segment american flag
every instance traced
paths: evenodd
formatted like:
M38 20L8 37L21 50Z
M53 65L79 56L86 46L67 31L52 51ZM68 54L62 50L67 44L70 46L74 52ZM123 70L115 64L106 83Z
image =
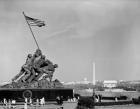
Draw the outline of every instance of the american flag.
M30 26L36 26L40 27L45 26L45 22L40 20L41 19L37 19L29 17L25 15L25 18Z

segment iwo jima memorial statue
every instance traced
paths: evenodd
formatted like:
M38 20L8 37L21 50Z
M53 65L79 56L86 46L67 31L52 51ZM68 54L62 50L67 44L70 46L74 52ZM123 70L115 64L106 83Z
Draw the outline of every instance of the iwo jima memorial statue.
M28 54L26 61L24 65L22 65L20 72L13 78L11 83L4 85L0 87L0 98L1 102L5 97L8 101L8 99L14 99L18 101L22 101L26 98L32 98L33 100L42 98L43 96L45 99L46 100L56 100L56 97L59 96L63 96L63 99L67 101L68 97L73 97L73 89L65 88L63 86L60 82L60 81L56 79L56 80L53 81L52 78L53 78L53 74L58 66L57 64L54 64L43 55L41 50L40 50L37 42L32 31L31 26L36 26L40 27L45 26L45 24L44 22L39 20L40 19L36 19L26 16L23 11L23 14L31 32L34 39L36 43L37 47L37 48L34 54Z

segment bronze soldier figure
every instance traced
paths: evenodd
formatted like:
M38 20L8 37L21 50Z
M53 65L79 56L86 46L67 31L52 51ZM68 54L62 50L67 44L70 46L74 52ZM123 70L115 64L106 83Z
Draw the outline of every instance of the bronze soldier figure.
M16 81L23 73L26 73L26 77L23 77L23 81L25 81L27 77L32 73L30 72L31 66L31 62L32 54L28 54L25 64L22 66L20 73L15 76L12 80L12 81Z
M22 77L22 81L25 83L27 78L31 75L32 63L32 56L33 55L29 54L26 60L26 62L22 67L22 71L26 72L24 73L26 74Z

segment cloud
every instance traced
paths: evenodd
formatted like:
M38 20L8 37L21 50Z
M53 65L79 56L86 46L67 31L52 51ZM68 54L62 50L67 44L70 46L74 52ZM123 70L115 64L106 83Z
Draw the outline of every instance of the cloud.
M66 37L70 35L75 34L75 29L74 31L75 25L76 24L72 24L70 25L69 25L62 30L58 31L55 31L55 32L48 35L47 38L51 38L59 36L64 36L65 34ZM69 34L68 35L68 33L69 33Z

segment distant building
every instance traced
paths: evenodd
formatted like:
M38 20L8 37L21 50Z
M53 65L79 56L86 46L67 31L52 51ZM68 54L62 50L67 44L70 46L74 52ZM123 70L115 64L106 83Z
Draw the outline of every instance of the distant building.
M133 84L140 84L140 81L131 81L128 83Z
M103 91L110 92L125 92L125 90L121 89L106 89Z
M74 85L76 83L72 81L73 82L65 82L62 84L67 85Z
M90 82L86 79L88 78L84 78L84 81L80 82L84 84L89 84Z
M84 78L84 80L82 81L75 81L67 82L63 82L64 85L69 85L82 84L87 84L92 83L86 79L88 78Z
M105 80L103 83L104 88L105 87L112 88L117 86L117 81L115 80Z

